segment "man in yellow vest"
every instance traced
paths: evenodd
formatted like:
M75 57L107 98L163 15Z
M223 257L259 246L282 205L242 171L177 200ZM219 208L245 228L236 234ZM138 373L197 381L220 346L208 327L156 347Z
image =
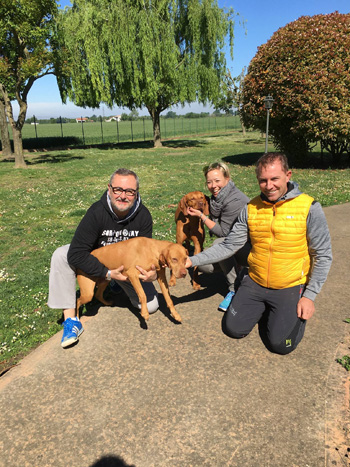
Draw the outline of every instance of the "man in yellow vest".
M260 195L251 200L241 212L237 221L224 241L187 260L187 267L211 264L231 256L245 244L248 238L253 246L248 258L249 270L235 294L228 309L223 318L223 330L229 337L242 338L249 334L258 322L261 337L269 350L279 354L287 354L294 350L303 337L306 323L315 311L314 301L327 277L332 261L331 240L325 216L320 204L311 197L301 192L295 182L291 181L291 173L286 156L278 153L267 153L258 160L256 167L256 173L261 192Z

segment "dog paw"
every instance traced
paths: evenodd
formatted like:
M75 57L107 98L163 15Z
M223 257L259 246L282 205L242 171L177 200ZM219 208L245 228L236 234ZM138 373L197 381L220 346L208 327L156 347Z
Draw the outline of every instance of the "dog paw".
M176 312L171 312L171 315L176 321L181 323L182 321L182 319L180 315Z
M197 291L201 289L201 288L200 284L194 283L193 284L193 289Z
M149 313L142 313L141 311L141 317L146 321L150 320L149 319Z

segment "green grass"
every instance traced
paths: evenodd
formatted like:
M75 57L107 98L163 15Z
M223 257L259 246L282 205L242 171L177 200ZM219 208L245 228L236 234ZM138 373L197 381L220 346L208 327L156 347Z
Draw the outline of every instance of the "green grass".
M335 359L340 364L348 371L350 371L350 355L344 355L343 357ZM348 318L344 320L346 323L350 324L350 318Z
M348 371L350 371L350 357L349 355L345 355L341 358L338 358L337 361L339 363Z
M175 240L175 230L174 215L177 203L185 193L194 190L206 191L202 170L203 166L217 159L228 161L235 184L251 198L259 192L252 166L264 150L264 140L256 133L249 133L245 139L240 132L228 134L167 141L162 148L156 149L145 143L123 145L115 148L90 148L40 152L26 156L28 169L13 170L13 162L1 161L0 166L0 359L3 367L44 341L62 328L58 323L61 317L60 310L51 310L46 306L50 260L53 251L59 246L70 242L77 225L89 206L101 196L106 187L111 173L118 167L126 167L136 171L140 178L142 199L151 211L154 221L154 238ZM349 168L337 169L295 168L292 178L299 182L301 189L317 199L325 206L350 202L350 172ZM211 241L207 235L207 245Z

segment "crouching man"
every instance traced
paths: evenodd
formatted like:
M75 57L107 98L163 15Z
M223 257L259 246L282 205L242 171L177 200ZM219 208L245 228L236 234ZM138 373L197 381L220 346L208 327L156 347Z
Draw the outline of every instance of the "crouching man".
M83 330L82 325L76 315L76 269L80 269L89 275L115 281L127 294L133 306L141 308L138 297L131 284L122 273L123 267L113 270L109 270L90 253L95 249L113 243L127 240L136 236L152 238L152 218L148 209L143 205L139 193L139 178L133 171L124 168L120 168L114 172L110 178L107 191L105 191L100 200L94 203L88 210L78 226L70 245L66 245L59 248L52 254L49 281L49 290L48 307L56 309L63 309L64 320L61 346L65 348L77 342ZM139 267L140 277L147 299L147 306L150 313L154 313L158 308L158 297L156 289L151 282L157 279L155 268L148 272Z

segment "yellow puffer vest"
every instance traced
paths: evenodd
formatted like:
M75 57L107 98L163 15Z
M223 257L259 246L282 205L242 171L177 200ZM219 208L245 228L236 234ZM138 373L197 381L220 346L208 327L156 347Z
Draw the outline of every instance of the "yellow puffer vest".
M248 225L252 248L248 258L249 270L249 275L255 282L264 287L275 289L280 289L295 286L306 282L310 271L310 262L306 234L306 221L313 198L305 194L301 194L295 198L272 204L261 200L260 196L253 199L248 205Z

